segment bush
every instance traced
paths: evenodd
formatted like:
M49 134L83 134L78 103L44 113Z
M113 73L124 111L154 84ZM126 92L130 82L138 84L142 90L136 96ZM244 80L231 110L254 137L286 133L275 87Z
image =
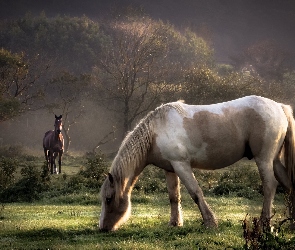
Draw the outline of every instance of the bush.
M4 190L5 189L14 183L15 179L15 173L18 165L18 161L14 159L8 158L3 156L1 157L0 158L0 190Z
M271 249L275 250L288 249L295 249L294 245L295 241L295 236L290 239L284 235L286 228L284 228L284 225L289 219L278 222L272 227L272 231L269 225L269 221L261 222L259 218L255 217L253 218L247 219L247 214L242 224L244 241L245 239L244 249Z
M23 156L25 151L23 146L19 144L14 145L4 146L0 148L0 155L10 158L19 158Z
M88 153L86 156L86 160L85 168L81 169L79 173L77 174L85 178L85 185L89 188L99 188L103 183L105 179L105 176L108 172L109 165L105 157L102 153L98 152L100 153Z
M165 178L164 171L161 169L152 165L150 165L145 168L134 187L134 189L138 191L142 191L147 194L150 193L161 192L161 193L165 192L166 194L167 190Z
M49 183L44 181L44 180L41 176L40 171L38 171L36 166L26 164L22 167L21 172L22 178L14 184L3 190L0 194L0 198L2 202L31 202L40 198L42 192L43 192L49 188Z
M250 165L244 165L240 162L239 166L231 168L223 173L219 178L217 186L213 188L213 193L216 195L235 195L239 197L249 198L250 199L256 196L261 190L261 182L259 174L257 169L255 169Z

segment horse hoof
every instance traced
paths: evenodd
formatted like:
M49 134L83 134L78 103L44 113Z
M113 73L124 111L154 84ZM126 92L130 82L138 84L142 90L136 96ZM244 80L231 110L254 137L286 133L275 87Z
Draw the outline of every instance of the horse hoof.
M218 227L218 224L216 220L212 220L214 221L210 221L204 222L204 225L206 228L213 229Z

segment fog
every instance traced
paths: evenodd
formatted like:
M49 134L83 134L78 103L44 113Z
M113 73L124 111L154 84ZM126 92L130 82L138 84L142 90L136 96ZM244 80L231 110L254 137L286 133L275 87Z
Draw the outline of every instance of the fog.
M294 44L295 36L295 0L188 0L153 0L149 1L139 0L87 0L83 1L71 0L53 0L49 1L41 0L37 1L33 0L13 0L9 1L5 0L0 0L0 18L7 19L18 17L22 17L25 13L30 12L34 14L39 14L42 10L49 16L63 15L78 16L85 15L94 19L101 19L102 17L110 15L111 11L118 10L125 6L131 5L143 8L145 12L154 18L169 22L179 27L190 27L199 34L209 37L212 41L215 51L216 60L228 62L230 57L240 50L259 40L270 39L277 41L293 53L295 52Z
M122 8L124 6L132 5L143 8L145 12L154 18L169 22L180 28L190 28L210 42L215 51L215 58L218 63L229 63L232 56L256 42L265 39L270 39L276 41L290 53L294 54L295 28L295 0L181 0L152 0L148 1L138 0L86 0L82 1L68 0L53 0L49 1L37 0L0 0L0 19L10 19L22 17L28 12L38 15L43 10L48 17L59 15L81 16L85 15L93 19L99 20L103 17L110 15L113 10ZM43 111L32 112L0 124L0 145L19 144L38 150L42 150L42 138L47 130L53 129L54 120L54 113L59 115L60 110L54 110L53 114ZM70 150L91 151L104 136L112 131L114 126L120 127L109 111L87 101L83 116L70 129L71 142ZM108 153L115 152L121 140L119 130L115 134L118 140L111 140L106 144L102 145L102 149Z
M84 103L85 109L81 118L76 120L78 121L71 126L69 134L71 138L71 141L69 151L78 151L82 153L101 150L107 155L114 153L117 149L119 143L122 138L121 133L123 132L116 128L116 121L113 114L109 111L93 103L88 102ZM40 154L43 149L42 142L45 132L49 130L54 130L54 122L55 120L54 113L39 110L16 117L13 119L0 124L0 146L11 145L24 146L25 151L28 147L31 151L30 153L35 153ZM60 110L55 110L56 115L60 115ZM108 134L110 134L107 138L103 138ZM97 149L98 144L102 144ZM106 144L102 143L108 141Z

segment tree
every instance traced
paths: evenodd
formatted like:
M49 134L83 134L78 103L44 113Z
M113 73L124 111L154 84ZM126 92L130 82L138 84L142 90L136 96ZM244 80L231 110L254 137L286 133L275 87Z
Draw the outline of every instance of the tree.
M218 72L211 68L206 66L200 66L200 67L189 70L186 73L184 82L183 82L165 90L176 99L184 99L187 103L199 105L228 101L234 99L244 96L253 94L260 95L270 93L265 91L263 81L259 77L251 75L246 75L242 72L229 71L229 73L222 75L218 74Z
M72 71L79 73L89 72L94 64L96 57L100 50L100 44L104 42L105 37L102 32L98 23L91 20L85 16L80 17L58 16L48 19L43 11L39 16L35 17L28 13L22 18L16 20L0 21L0 48L3 47L18 53L25 51L30 58L38 54L42 57L52 61L51 70L58 71L62 69Z
M37 71L37 66L30 63L25 57L23 53L19 54L14 54L2 48L0 51L0 122L11 119L13 117L32 109L34 104L36 100L40 99L43 95L43 93L40 86L38 86L38 80L42 72L37 74L35 71Z
M289 69L291 65L292 55L276 43L270 40L264 40L256 43L252 45L245 50L241 53L231 58L233 60L234 64L237 69L250 68L256 71L259 75L267 80L282 80L283 76L287 69Z
M83 99L87 97L87 93L88 89L87 87L90 82L90 75L83 74L76 76L67 72L62 72L59 74L50 81L49 86L51 94L47 96L46 101L46 106L50 113L57 114L62 114L63 118L63 130L65 142L64 148L64 152L67 153L71 142L70 131L71 126L77 123L79 118L84 114L84 107L82 103Z
M212 51L203 40L198 38L193 33L186 31L184 36L170 25L160 21L156 22L145 16L141 17L128 16L115 21L105 28L109 37L109 43L106 43L102 50L100 60L94 70L94 74L96 79L96 85L102 98L107 103L108 107L118 114L123 114L123 127L124 133L131 129L133 122L139 117L159 104L163 91L167 85L180 82L187 67L193 67L198 63L206 63L212 59Z

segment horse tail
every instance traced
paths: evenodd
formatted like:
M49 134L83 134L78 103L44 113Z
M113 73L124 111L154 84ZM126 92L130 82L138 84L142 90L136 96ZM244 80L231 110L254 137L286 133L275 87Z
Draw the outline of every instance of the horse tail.
M293 117L293 112L292 108L288 105L282 105L282 107L288 121L288 125L286 134L284 142L284 150L285 166L287 170L288 176L291 181L293 187L295 183L295 121Z

